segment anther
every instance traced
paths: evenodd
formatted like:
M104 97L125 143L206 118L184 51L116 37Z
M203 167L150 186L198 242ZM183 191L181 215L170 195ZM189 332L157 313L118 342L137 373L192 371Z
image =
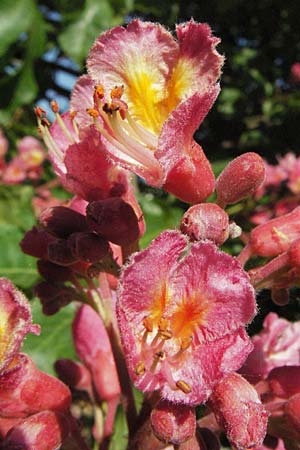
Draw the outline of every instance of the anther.
M184 393L187 394L189 394L192 390L191 386L186 382L182 380L180 380L176 382L176 387Z
M38 106L37 105L34 109L34 111L37 117L41 118L46 115L46 111L45 110Z
M153 330L153 321L150 316L146 316L143 320L143 325L148 332L152 332Z
M158 327L159 331L167 331L167 330L169 327L169 320L162 318L161 318L159 322Z
M193 338L194 337L191 336L181 339L181 345L180 350L183 351L187 349L191 346L193 339Z
M77 114L77 111L72 111L71 110L70 115L71 120L73 120Z
M135 374L140 376L144 374L146 369L145 370L145 366L144 362L140 361L137 365L135 369Z
M53 99L50 103L51 108L52 110L55 114L59 112L59 107L58 103L54 100Z
M87 108L86 111L92 118L96 118L99 117L99 113L96 109L92 108Z
M96 86L95 85L95 89L94 92L97 97L101 99L105 98L104 97L105 91L104 92L104 87L100 84Z
M124 92L124 85L120 85L122 86L116 86L112 89L110 93L111 99L116 99L114 98L121 99Z
M150 368L150 372L153 373L156 369L158 362L163 361L166 357L166 356L165 352L161 351L155 352L152 364Z

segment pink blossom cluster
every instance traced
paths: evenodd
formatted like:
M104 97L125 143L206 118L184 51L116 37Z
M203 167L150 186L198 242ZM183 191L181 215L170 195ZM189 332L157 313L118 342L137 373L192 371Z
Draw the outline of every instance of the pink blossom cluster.
M126 27L116 27L100 35L90 51L87 61L88 73L79 79L72 93L70 110L60 115L58 103L51 102L56 121L51 125L43 109L36 107L38 124L55 171L64 187L75 195L68 205L49 208L40 215L38 225L26 233L21 243L22 250L38 259L38 270L42 278L35 289L46 314L55 314L61 307L73 302L76 310L73 325L73 338L79 361L60 360L55 364L58 375L72 390L85 392L94 410L93 438L101 450L108 448L113 433L116 408L121 404L126 417L128 429L128 448L133 450L200 450L219 449L224 432L232 447L240 450L264 448L272 438L279 449L296 443L299 438L299 327L273 315L266 316L262 333L250 338L246 329L257 313L255 289L269 288L277 305L288 303L288 289L299 285L300 249L300 207L253 229L243 250L236 258L220 248L226 242L239 236L242 231L226 213L226 207L255 194L265 178L265 164L258 154L250 152L233 159L216 180L205 152L192 137L216 99L220 89L218 82L224 58L215 49L220 40L213 36L209 26L192 21L176 26L176 38L160 25L133 19ZM162 231L145 250L139 251L139 241L145 230L143 214L135 196L132 172L154 187L161 187L192 206L183 215L179 229ZM56 441L43 444L49 438L43 420L30 415L41 410L26 409L26 414L42 435L39 446L21 443L25 449L56 450L68 437L85 448L69 410L71 400L70 395L62 412L45 403L41 408L62 415L69 425L59 425L65 433ZM143 393L142 407L137 411L133 386ZM15 434L10 430L4 438L4 447ZM214 191L216 203L206 201ZM245 265L251 257L253 263L250 271ZM12 395L19 395L13 384Z
M5 160L5 156L9 148L9 142L0 129L0 179L3 184L19 184L27 180L35 181L40 179L43 170L42 166L46 156L44 148L39 140L31 136L26 136L19 141L17 145L17 154L7 163Z

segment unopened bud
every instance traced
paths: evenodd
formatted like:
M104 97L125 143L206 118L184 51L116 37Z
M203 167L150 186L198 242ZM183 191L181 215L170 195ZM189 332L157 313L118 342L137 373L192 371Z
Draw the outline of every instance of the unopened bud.
M216 386L210 399L210 402L218 423L223 427L229 440L234 447L241 450L261 446L267 430L268 414L261 402L255 388L245 380L242 376L236 373L232 373L225 376Z
M250 245L252 254L264 257L274 257L288 250L292 243L300 238L300 207L297 207L291 212L282 216L273 219L268 222L258 226L251 231L249 245Z
M92 263L96 263L102 260L108 255L109 251L109 245L107 240L98 235L94 233L88 232L80 232L78 233L73 233L68 239L68 243L72 253L76 257L84 261Z
M71 265L72 264L78 260L78 258L73 255L70 248L67 240L63 239L57 239L48 245L48 259L52 262L58 265L67 266Z
M219 245L223 244L229 235L229 219L227 213L217 205L212 203L205 203L201 204L198 204L191 207L187 210L182 219L180 227L182 232L188 235L192 241L203 240L208 239Z
M271 296L272 300L276 305L280 306L284 306L288 304L289 302L289 290L286 288L273 288L271 291Z
M46 231L37 227L33 227L30 231L26 232L21 242L20 241L20 246L23 252L27 254L38 258L47 259L48 255L48 244L54 241L56 238Z
M39 298L42 304L43 310L44 315L52 315L59 311L63 306L65 306L73 301L81 301L80 296L74 288L61 284L57 284L51 283L47 281L42 281L36 285L34 289L35 293Z
M120 198L116 197L90 203L87 208L87 217L89 228L109 241L118 245L127 245L137 240L139 236L139 226L138 219L132 207Z
M53 263L49 261L42 260L38 260L37 265L38 271L42 277L49 281L60 283L72 280L73 276L73 272L70 267L63 266Z
M59 238L67 238L71 234L75 232L87 231L87 225L86 221L85 216L70 208L62 206L58 206L50 208L43 211L38 219L45 229Z
M92 381L90 372L82 363L68 359L60 359L55 362L55 369L60 379L66 384L72 388L78 390L82 390L91 393L92 391Z
M157 438L158 438L164 442L178 445L188 440L195 434L196 422L195 412L194 408L188 407L184 405L178 405L165 401L160 401L152 411L151 416L151 424L153 431Z
M288 421L295 428L297 432L300 432L300 392L289 399L286 403L284 409L285 415L288 419Z
M253 194L258 187L263 183L265 176L265 165L263 160L258 154L251 152L242 155L236 158L227 165L216 181L216 188L218 203L222 206L235 203Z
M300 268L300 238L292 243L288 251L290 265L294 267Z

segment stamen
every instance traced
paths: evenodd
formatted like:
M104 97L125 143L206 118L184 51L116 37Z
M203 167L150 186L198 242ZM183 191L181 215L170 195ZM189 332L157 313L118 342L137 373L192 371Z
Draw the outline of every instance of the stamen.
M99 117L99 111L98 111L94 108L90 108L86 109L87 113L93 118L95 119L95 118Z
M65 123L61 117L59 113L59 107L58 103L54 100L53 99L50 103L52 110L55 114L56 119L61 129L67 138L71 143L75 143L75 140L73 136L70 132Z
M181 340L181 346L180 350L183 351L184 351L190 347L193 341L193 337L191 336L183 338Z
M142 361L140 361L137 365L135 369L135 374L139 376L144 374L146 369L145 366L144 362Z
M37 116L37 117L41 118L46 115L46 111L40 107L38 106L37 105L34 109L34 111Z
M165 331L169 328L170 324L169 320L162 317L159 321L158 326L159 331Z
M100 99L103 99L104 97L105 92L104 87L100 84L96 86L95 85L95 89L94 92L96 96Z
M153 134L141 126L133 119L132 118L128 111L127 110L126 117L128 122L132 129L147 146L153 149L157 149L157 137Z
M186 382L182 380L180 380L176 382L176 387L183 392L183 393L188 394L192 391L192 387Z
M153 330L153 320L150 316L146 316L143 320L143 325L146 329L148 332L152 332Z
M120 85L122 86L116 86L112 89L110 93L111 99L116 99L114 98L121 99L124 92L124 85Z
M55 114L59 112L59 107L58 103L54 100L53 99L50 103L51 108L52 110Z
M159 331L159 333L158 333L160 337L164 340L168 340L172 338L173 336L173 334L171 330L161 330L163 331Z
M150 372L153 373L154 373L159 362L160 362L166 358L166 356L164 352L163 351L159 351L155 353L152 364L150 368Z

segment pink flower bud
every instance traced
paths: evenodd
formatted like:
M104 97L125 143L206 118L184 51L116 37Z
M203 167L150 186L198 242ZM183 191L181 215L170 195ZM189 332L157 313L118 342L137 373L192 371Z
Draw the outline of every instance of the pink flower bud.
M154 433L161 441L178 445L188 440L195 434L196 424L195 409L182 405L174 404L167 401L160 401L152 411L151 416L151 425Z
M70 208L62 206L56 206L56 207L45 209L41 214L39 218L40 223L51 233L60 238L67 238L71 234L75 232L86 231L87 227L85 216Z
M296 394L300 393L300 366L283 366L274 368L268 375L268 381L269 387L272 393L277 396L283 398L288 398Z
M254 387L247 382L244 378L236 373L232 373L225 376L216 386L210 399L211 405L219 425L223 427L231 444L238 449L246 449L262 445L263 440L266 434L268 418L268 414L261 402Z
M55 237L46 231L37 227L33 227L30 231L26 232L20 244L22 251L25 253L38 258L47 259L48 255L48 245L55 240Z
M300 63L298 62L296 62L292 64L290 71L291 77L291 81L297 84L300 83Z
M223 244L229 235L229 218L225 211L215 204L211 203L206 203L202 204L198 204L191 207L187 210L182 219L180 227L181 231L189 236L192 241L203 240L210 240L219 245Z
M121 246L134 242L138 239L140 233L138 219L132 207L121 199L116 197L90 203L87 208L87 218L90 229L94 231L109 241Z
M11 429L5 438L0 447L7 450L55 450L59 448L69 433L69 427L67 419L61 414L50 411L45 411L32 415Z
M288 250L292 243L296 240L300 238L300 207L296 207L292 212L273 219L268 222L258 226L251 231L249 243L251 247L252 254L264 257L274 257Z
M107 240L99 236L94 233L88 232L80 232L78 233L73 233L68 239L68 244L71 249L72 254L76 257L87 262L93 263L97 263L107 256L109 252L109 245Z
M1 415L5 417L24 417L31 414L48 409L55 411L68 411L71 400L71 395L68 387L56 378L38 370L31 359L26 354L20 354L12 367L0 376L0 403Z
M88 305L82 305L77 313L73 325L73 336L75 348L77 353L80 358L92 373L93 382L100 399L108 401L120 394L120 387L117 373L110 342L103 322L99 315Z
M265 176L265 165L263 159L258 154L251 152L242 155L236 158L227 165L216 181L216 189L218 201L218 204L222 206L229 204L235 203L253 194L258 187L263 183Z
M48 247L48 259L52 262L59 265L66 266L72 265L72 264L78 260L78 257L74 256L71 251L71 249L67 240L63 239L57 239L49 244Z

